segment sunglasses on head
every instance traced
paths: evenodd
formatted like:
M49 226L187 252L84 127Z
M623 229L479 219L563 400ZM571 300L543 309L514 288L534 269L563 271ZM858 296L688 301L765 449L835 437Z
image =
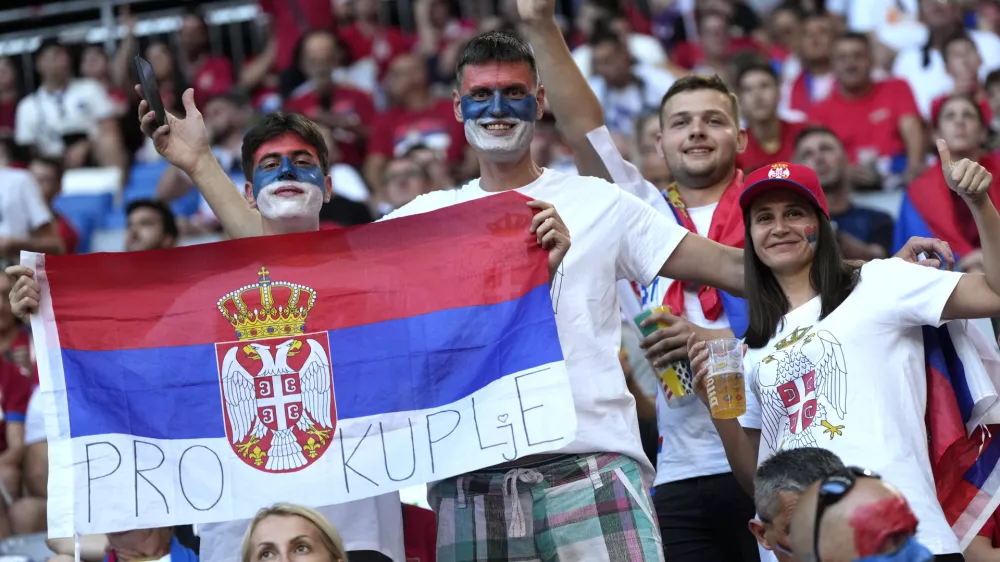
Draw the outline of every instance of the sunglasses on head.
M869 470L853 466L840 473L829 476L821 481L819 489L813 535L813 561L821 562L819 551L820 531L822 517L827 509L842 499L854 486L858 478L863 477L881 479L879 475Z

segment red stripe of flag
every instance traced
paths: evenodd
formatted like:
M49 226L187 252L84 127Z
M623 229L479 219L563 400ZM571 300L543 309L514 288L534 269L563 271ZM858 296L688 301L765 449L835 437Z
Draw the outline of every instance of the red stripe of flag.
M528 232L533 211L526 204L529 198L512 191L430 213L342 230L246 239L160 251L80 256L45 256L45 266L62 348L85 350L149 348L233 341L236 333L217 308L221 297L246 285L256 285L261 267L268 268L272 282L285 281L316 289L317 301L305 324L307 331L329 330L413 316L444 309L493 304L519 297L548 280L547 256Z

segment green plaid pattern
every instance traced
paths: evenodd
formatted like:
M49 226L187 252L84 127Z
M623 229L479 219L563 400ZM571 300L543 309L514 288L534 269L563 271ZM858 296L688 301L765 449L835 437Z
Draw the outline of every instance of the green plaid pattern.
M663 561L663 551L659 530L648 489L642 484L640 465L632 459L615 453L591 456L566 456L531 465L519 465L517 474L507 470L492 470L468 474L441 482L429 491L429 500L438 517L438 562L563 561L571 562L602 561ZM516 480L517 495L511 493L513 477L525 472L533 473ZM516 518L513 497L520 503L523 519Z

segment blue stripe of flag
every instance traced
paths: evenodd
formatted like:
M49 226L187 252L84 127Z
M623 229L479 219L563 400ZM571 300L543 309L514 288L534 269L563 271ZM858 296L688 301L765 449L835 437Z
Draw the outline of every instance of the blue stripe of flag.
M441 407L461 399L503 376L563 359L547 286L541 285L520 298L498 304L451 309L414 317L330 331L329 336L337 414L340 419ZM216 349L213 344L133 350L103 351L62 350L72 437L117 433L160 439L224 438L225 434Z
M963 424L967 424L971 418L974 406L974 401L967 383L964 367L951 339L947 325L939 327L924 326L923 331L925 351L925 358L929 367L937 371L947 380L954 391L962 418Z

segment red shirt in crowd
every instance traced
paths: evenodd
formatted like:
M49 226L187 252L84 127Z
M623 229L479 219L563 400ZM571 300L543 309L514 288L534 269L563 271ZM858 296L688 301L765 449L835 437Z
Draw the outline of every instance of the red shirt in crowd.
M399 55L411 52L415 46L416 38L394 27L382 26L371 36L366 35L357 24L352 24L341 29L338 33L339 37L349 54L351 61L357 61L365 58L372 57L378 65L380 74L388 67L389 62Z
M404 153L413 146L423 145L446 154L449 163L456 163L461 161L467 144L463 125L455 119L453 106L451 99L442 99L427 109L419 111L412 111L405 108L391 108L377 117L370 128L368 155L379 155L391 158Z
M334 86L331 95L331 114L338 116L355 116L360 123L371 124L375 117L376 111L371 97L365 92L354 88L343 86ZM320 110L319 97L310 85L297 89L284 104L285 111L300 113L312 119ZM363 165L364 149L361 139L344 130L334 131L334 136L341 154L341 162L357 167Z
M920 116L912 91L905 81L896 78L873 83L868 93L858 98L847 99L835 88L827 99L813 106L809 113L809 121L827 127L839 136L852 163L857 161L859 154L865 150L874 150L879 157L894 157L905 153L905 146L899 130L899 121L906 116Z
M271 25L270 34L277 40L275 71L280 72L293 65L295 47L304 32L313 29L335 30L336 21L330 0L258 0L261 10L270 17Z
M793 158L796 138L805 125L800 123L792 123L780 121L779 143L775 152L771 153L766 150L748 130L748 140L746 150L737 156L737 167L747 173L775 162L791 162Z
M76 230L68 220L61 215L56 215L57 224L59 236L63 243L66 254L75 254L79 244L79 235Z
M24 423L28 404L33 390L32 382L28 377L24 376L17 366L5 360L0 360L0 407L3 411L4 417L0 425L0 451L5 451L7 447L5 427L7 422L19 422Z
M0 136L12 136L14 132L16 108L18 103L18 99L12 99L8 100L0 100Z
M677 45L671 55L671 61L685 69L693 69L704 62L704 53L700 44L695 40L688 40ZM735 37L730 40L729 54L734 55L746 50L750 50L762 52L759 45L751 39L747 37Z
M436 562L436 545L437 531L436 518L434 512L429 510L408 504L403 504L402 509L404 544L405 554L407 562Z
M202 63L194 69L191 79L191 85L194 89L196 102L201 108L212 97L229 92L234 87L234 78L232 65L227 57L215 55L207 55Z

